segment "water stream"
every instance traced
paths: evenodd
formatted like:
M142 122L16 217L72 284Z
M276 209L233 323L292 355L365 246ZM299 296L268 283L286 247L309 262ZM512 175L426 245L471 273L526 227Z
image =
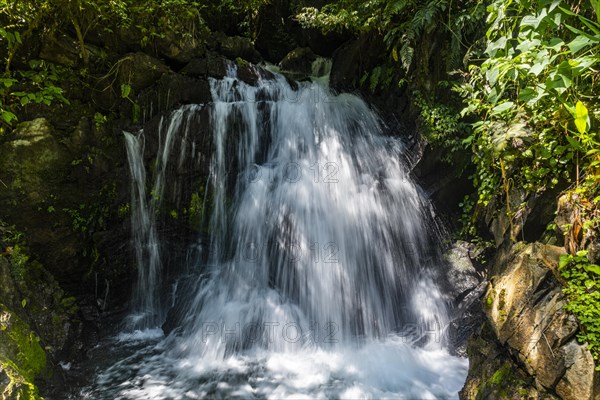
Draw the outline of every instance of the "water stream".
M467 374L467 360L449 355L446 333L450 312L439 284L439 239L427 200L410 177L406 151L400 139L383 135L380 121L364 101L350 94L335 95L322 85L305 82L294 88L281 76L249 85L237 79L233 67L226 78L211 81L210 123L214 138L209 182L211 187L210 252L206 265L194 265L177 286L178 327L165 337L160 327L165 318L167 305L160 305L160 248L153 222L154 208L166 189L164 168L176 140L184 140L190 129L183 116L193 112L189 105L175 112L164 122L153 188L153 203L144 198L143 135L125 134L132 179L133 229L139 277L134 299L134 323L107 344L118 357L100 362L94 382L79 393L85 399L297 398L456 398Z

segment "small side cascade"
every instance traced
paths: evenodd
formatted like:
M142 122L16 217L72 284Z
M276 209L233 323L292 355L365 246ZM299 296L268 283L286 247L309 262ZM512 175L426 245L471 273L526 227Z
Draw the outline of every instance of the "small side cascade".
M137 274L137 279L133 289L131 313L127 319L126 324L128 330L143 330L157 328L165 321L167 307L164 303L161 293L165 282L162 282L164 256L162 241L157 229L169 176L168 167L170 163L175 163L180 169L186 160L196 156L194 143L190 144L191 131L194 125L193 121L202 105L190 105L174 111L167 117L162 117L158 125L158 147L151 191L147 191L147 173L144 164L144 155L146 139L144 129L135 134L124 132L131 182L131 216L132 238Z

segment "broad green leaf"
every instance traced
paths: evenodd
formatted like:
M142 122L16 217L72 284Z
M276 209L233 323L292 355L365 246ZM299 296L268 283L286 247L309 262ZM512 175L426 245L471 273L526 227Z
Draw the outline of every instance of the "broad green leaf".
M527 87L522 89L519 93L518 100L525 102L529 102L535 98L537 94L536 90L530 87Z
M506 46L507 40L506 36L502 36L501 38L495 41L489 43L485 51L488 54L493 58L496 54L498 50L504 50Z
M131 91L131 86L127 84L122 84L121 87L121 97L124 98L128 98Z
M555 51L559 52L564 44L565 44L563 40L559 38L551 38L546 45L549 49L550 48Z
M532 16L534 15L528 15L522 18L521 25L521 27L530 26L532 26L536 30L542 21L547 15L547 11L544 7L538 15Z
M561 2L561 0L554 0L551 4L548 9L548 12L552 12L556 7L558 7Z
M570 259L569 255L565 254L564 254L560 256L559 263L559 269L561 269L565 267L569 264L570 260Z
M492 115L497 115L507 111L514 107L514 103L512 101L508 101L498 105L492 109Z
M579 57L572 59L568 61L571 68L571 72L573 77L579 76L586 71L596 63L598 62L598 56L582 56L584 57Z
M585 265L584 268L586 271L594 273L598 275L600 275L600 265L590 264L589 265Z
M493 86L496 84L498 77L499 73L499 69L496 67L494 67L486 71L486 78L491 86Z
M498 90L498 86L494 86L491 90L490 92L487 96L487 100L492 104L493 104L497 103L500 98L501 97L503 92L502 90Z
M597 34L596 36L588 34L587 32L583 31L580 29L568 24L564 24L564 26L574 33L579 34L577 35L582 35L591 40L594 42L600 42L600 38Z
M584 149L582 145L576 139L569 136L566 136L566 138L569 143L575 150L580 151L584 151Z
M0 111L0 115L5 122L9 124L11 124L12 121L17 120L17 116L11 112L5 110L1 110L3 111Z
M541 44L541 41L538 39L532 39L534 40L527 39L522 42L516 47L519 51L523 52L527 52Z
M0 83L3 86L7 88L10 88L13 84L17 82L17 80L12 78L0 78Z
M567 45L572 53L575 54L581 50L582 49L595 43L595 42L590 39L589 38L582 35L579 35Z
M580 134L584 134L588 129L589 119L588 111L584 104L580 101L577 101L575 108L575 113L574 118L576 127Z
M563 80L564 76L559 74L553 74L546 80L545 85L547 90L555 90L560 94L562 94L567 88L566 83L564 79Z
M537 76L546 68L549 63L548 59L538 62L537 62L529 69L529 73L534 75Z

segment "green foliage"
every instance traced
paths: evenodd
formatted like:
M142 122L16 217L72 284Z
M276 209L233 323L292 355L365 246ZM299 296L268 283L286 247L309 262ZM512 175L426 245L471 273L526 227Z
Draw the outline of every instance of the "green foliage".
M456 68L459 64L460 54L469 46L465 44L465 38L474 33L481 22L483 10L482 1L459 1L453 2L434 0L423 1L413 0L340 0L328 4L319 9L312 7L305 7L298 10L296 18L303 27L317 28L326 33L336 31L348 31L356 33L367 32L375 32L383 35L385 43L390 52L391 59L402 66L405 70L409 70L413 64L415 54L424 35L431 34L436 28L443 27L450 37L450 45L447 51L448 69Z
M199 2L184 0L152 0L148 1L134 0L117 0L112 2L105 29L133 28L141 33L141 46L145 47L153 44L155 39L164 38L170 35L177 35L179 41L196 40L205 33L205 23L201 15L201 9L205 7Z
M462 139L469 131L466 123L462 121L458 112L445 104L438 104L431 101L427 101L418 91L413 94L415 103L420 108L420 121L422 125L424 135L428 142L433 144L444 151L443 157L446 162L454 162L457 154L464 150L462 143Z
M30 60L28 64L29 69L25 70L19 70L9 74L5 74L4 77L0 77L0 135L3 133L2 127L9 127L18 121L18 115L21 109L29 105L42 105L49 106L53 104L69 104L69 102L63 95L63 90L59 87L59 83L63 69L45 61L37 60Z
M213 203L212 193L210 191L206 193L204 185L200 184L198 186L198 190L192 193L190 200L189 207L184 209L184 213L188 215L188 222L190 226L197 231L204 232L208 232L208 220L207 216L210 215L210 208Z
M597 364L600 362L600 266L590 263L587 257L587 251L580 251L575 255L565 255L561 256L559 267L561 275L567 282L563 290L568 299L568 304L563 308L567 311L575 315L580 323L581 328L577 335L578 340L582 343L586 343ZM600 365L595 368L600 371Z
M478 203L485 205L494 197L514 187L522 188L531 194L555 186L561 178L566 181L577 181L581 171L587 172L593 183L593 168L598 165L599 142L596 129L597 117L600 112L597 94L599 89L596 68L599 59L600 39L600 24L590 19L592 11L586 2L574 6L564 1L517 1L495 0L488 8L488 29L483 63L469 65L468 81L457 89L467 103L462 115L475 115L482 120L473 125L475 131L463 141L472 151L476 172L473 178L478 191Z
M40 104L46 105L68 103L58 82L80 78L84 85L94 86L96 77L92 76L88 70L89 56L85 41L89 32L93 30L97 34L114 35L118 32L124 32L128 35L139 38L141 47L155 46L157 39L168 38L170 42L198 45L205 39L207 31L201 12L207 8L207 4L186 0L107 0L0 0L0 62L5 72L0 77L0 135L14 126L25 107ZM49 63L30 59L31 48L39 46L40 37L46 40L65 32L76 35L81 62L78 73L71 77L72 72ZM132 101L134 120L139 118L140 108ZM89 66L96 70L105 64L101 62ZM15 71L11 68L18 59L19 63ZM124 98L132 99L127 93Z

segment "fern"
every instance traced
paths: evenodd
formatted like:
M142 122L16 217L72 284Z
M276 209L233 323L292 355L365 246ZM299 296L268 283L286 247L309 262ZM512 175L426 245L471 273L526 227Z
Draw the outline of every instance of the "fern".
M399 62L405 70L409 69L413 61L415 51L424 33L429 33L441 26L445 26L452 37L446 50L450 54L448 66L455 69L460 63L461 55L469 46L464 44L464 36L473 31L473 27L482 24L482 15L476 15L479 19L471 17L465 10L475 10L484 8L482 0L477 0L477 4L463 4L466 2L448 2L441 0L427 0L423 1L411 0L338 0L325 5L321 9L305 7L295 17L303 26L320 28L325 33L333 31L349 31L357 34L363 32L375 32L384 34L384 42L390 53L390 58L395 62ZM444 23L446 10L448 23ZM458 18L459 22L449 22Z
M411 0L394 0L389 2L388 2L385 8L385 12L390 15L398 15L410 8L414 8L415 2Z
M408 71L412 63L414 55L414 49L410 46L408 42L405 42L400 51L400 60L404 68Z

